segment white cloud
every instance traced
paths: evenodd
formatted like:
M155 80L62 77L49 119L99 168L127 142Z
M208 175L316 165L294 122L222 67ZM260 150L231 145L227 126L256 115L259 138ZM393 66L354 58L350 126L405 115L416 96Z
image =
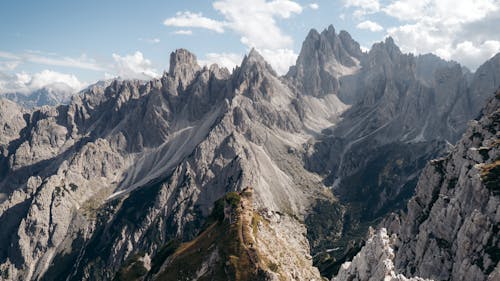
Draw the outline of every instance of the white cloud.
M14 61L0 61L0 71L11 71L15 69L20 63L21 62L16 60Z
M282 74L287 72L290 65L294 64L297 56L291 48L293 45L293 41L292 37L284 33L278 25L277 19L287 19L302 12L303 7L295 1L287 0L253 0L250 6L247 0L219 0L212 4L213 8L223 16L223 20L216 20L204 17L201 13L183 12L177 13L175 17L165 20L164 24L168 26L185 27L189 28L194 27L203 28L222 33L228 30L232 30L240 36L240 42L249 48L255 47L273 67L277 72ZM240 64L242 56L234 53L207 53L205 59L200 62L207 64L214 62L231 69L236 65ZM318 3L312 3L307 6L312 9L319 9ZM180 31L174 33L179 34Z
M123 56L113 53L112 56L115 62L115 66L116 72L118 76L124 79L142 79L146 80L160 76L157 72L152 66L152 64L150 60L144 58L143 54L137 50L134 54L127 55Z
M405 21L410 20L415 20L422 16L425 12L425 8L428 4L429 0L423 0L421 1L395 1L389 4L387 7L383 8L384 12L391 16Z
M345 2L344 6L348 8L355 8L353 15L357 18L361 18L366 15L368 14L372 14L380 11L381 6L379 1L377 0L345 0Z
M241 37L241 42L249 47L253 47L265 49L275 49L286 48L292 45L293 39L289 36L283 33L276 23L276 18L288 19L295 14L300 14L303 8L297 3L293 1L283 0L276 0L268 2L264 0L258 0L252 1L252 5L248 5L248 1L242 0L222 0L213 3L213 7L224 16L227 26L238 33Z
M356 26L359 29L364 29L372 31L372 32L376 32L384 30L384 29L382 26L375 22L368 20L367 20L360 23Z
M230 71L241 63L243 57L241 54L231 53L226 53L222 52L224 53L208 53L206 54L204 59L200 60L199 61L200 65L205 65L209 66L214 63L219 65L220 66L225 67Z
M173 33L179 35L191 35L193 34L192 30L176 30L178 31L174 31Z
M496 53L500 52L500 41L488 40L481 44L475 44L470 41L464 41L459 43L454 46L448 46L445 48L438 49L436 52L438 55L446 59L451 59L459 61L463 64L474 70L482 63L492 57Z
M26 54L22 57L27 61L34 63L47 65L54 66L60 66L77 68L84 69L99 71L105 70L101 65L97 64L95 60L89 58L84 54L77 58L65 57L51 57L39 55L30 54Z
M207 29L222 33L227 29L231 29L240 35L240 41L249 47L273 49L286 48L291 46L293 42L292 38L281 31L276 22L276 18L286 19L295 14L301 14L302 8L298 3L288 0L275 0L271 1L261 0L254 0L250 6L246 0L220 0L213 3L213 8L222 14L224 20L220 21L204 17L201 13L185 12L178 12L175 17L169 18L164 21L164 25L179 27L194 27Z
M18 56L12 53L8 52L0 51L0 58L10 59L15 60L19 60L22 59Z
M293 50L284 48L286 49L256 49L264 58L268 63L270 63L273 68L278 74L282 75L288 72L290 66L295 64L298 56Z
M319 4L315 3L311 3L307 6L310 6L308 7L314 10L320 9L319 8Z
M146 39L140 38L137 40L142 41L152 44L157 44L161 42L162 41L158 38L148 38Z
M360 46L361 51L366 53L370 51L370 48L364 46Z
M500 17L497 16L500 9L500 2L496 0L424 0L420 1L402 0L396 0L381 9L388 15L400 21L401 25L388 29L388 34L394 38L403 51L417 53L426 53L431 52L435 53L443 58L457 60L473 70L481 63L499 51L500 34L496 30L500 23ZM488 21L487 25L479 24Z
M41 88L45 86L50 85L56 83L63 83L69 86L73 89L78 90L84 87L84 84L79 81L74 75L67 74L63 74L58 72L48 70L44 70L41 72L37 73L32 76L29 82L29 86L34 89Z
M208 18L204 17L201 13L194 13L187 11L184 12L177 12L175 17L169 18L164 21L164 25L168 26L183 27L188 27L203 28L207 29L212 30L218 33L224 33L224 23Z
M49 70L45 70L31 75L25 72L17 73L13 75L2 73L0 73L0 94L9 93L22 93L26 94L45 87L66 89L68 88L74 92L81 90L86 84L79 81L74 75L61 73Z
M91 70L99 71L106 70L102 65L98 64L95 60L90 58L83 54L79 57L75 58L67 57L61 57L54 54L49 54L38 51L32 51L30 50L20 54L15 54L7 52L0 51L0 58L15 60L21 62L28 62L38 64L54 66L59 66L68 67Z
M467 0L424 0L420 1L406 0L396 0L382 10L389 15L403 21L418 21L424 18L440 19L445 25L469 22L479 20L485 17L488 13L496 11L500 3L496 0L477 0L473 1Z

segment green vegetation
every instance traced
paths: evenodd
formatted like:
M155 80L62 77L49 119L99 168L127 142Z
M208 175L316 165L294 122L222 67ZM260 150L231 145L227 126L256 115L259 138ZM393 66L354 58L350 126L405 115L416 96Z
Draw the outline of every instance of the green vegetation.
M224 210L226 206L230 206L232 209L236 209L239 205L241 198L240 194L239 194L235 192L228 192L226 195L216 201L214 204L211 215L209 217L209 223L211 223L215 221L223 221L225 217Z
M226 194L225 199L226 202L231 205L232 208L237 208L241 200L241 198L239 194L235 192L230 192Z
M251 232L248 221L246 225L242 216L243 210L240 205L241 201L248 195L230 192L223 197L216 201L206 228L195 239L177 246L167 246L153 258L153 267L160 268L163 263L167 263L165 270L158 274L158 280L191 280L204 263L210 260L214 262L208 265L209 270L198 280L260 280L259 274L258 257L256 251L245 244L245 237ZM231 209L231 215L235 221L224 220L224 211L227 207Z

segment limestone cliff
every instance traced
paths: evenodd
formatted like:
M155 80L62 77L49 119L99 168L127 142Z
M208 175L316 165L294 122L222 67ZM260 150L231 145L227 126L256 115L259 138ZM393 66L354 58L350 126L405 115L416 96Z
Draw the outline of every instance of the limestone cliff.
M400 216L391 216L382 225L388 228L392 234L390 239L385 228L381 229L376 235L372 234L359 254L349 263L344 264L335 280L407 280L403 277L415 276L416 280L427 278L434 280L497 280L500 276L499 256L500 244L498 233L500 222L500 140L500 89L482 111L481 118L470 122L467 131L451 152L445 157L431 161L426 167L419 179L416 192L409 202L406 213Z

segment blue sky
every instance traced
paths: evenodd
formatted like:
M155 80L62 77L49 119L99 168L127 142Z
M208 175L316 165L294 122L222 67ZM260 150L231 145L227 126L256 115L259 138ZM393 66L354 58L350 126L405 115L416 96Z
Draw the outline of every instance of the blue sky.
M94 0L76 1L48 0L42 1L28 0L5 0L0 3L0 92L15 90L24 91L53 82L65 82L76 89L96 80L117 77L146 79L160 75L168 67L169 53L177 48L186 48L195 53L202 64L217 62L230 68L239 63L242 57L252 47L257 48L279 73L284 73L295 60L303 40L311 28L322 30L332 23L338 31L345 29L364 47L368 48L390 34L405 52L422 53L433 52L446 59L456 60L473 69L500 50L500 15L500 0L419 0L320 0L316 1L264 0L169 1L149 0L140 1L120 0Z

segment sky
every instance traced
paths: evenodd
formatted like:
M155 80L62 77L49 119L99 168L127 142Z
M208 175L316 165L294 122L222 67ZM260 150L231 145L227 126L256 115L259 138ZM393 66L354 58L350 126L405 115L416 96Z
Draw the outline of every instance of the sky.
M243 57L252 48L256 48L279 74L284 74L297 58L302 42L311 28L321 31L332 24L337 31L346 30L366 51L375 43L390 35L404 52L419 54L432 52L447 60L455 60L473 70L500 50L500 0L276 0L217 0L213 1L193 0L174 1L148 0L137 1L125 0L2 0L0 4L0 94L13 91L26 92L55 83L64 83L77 90L97 81L117 77L128 79L149 79L160 76L168 67L170 53L179 48L186 48L196 55L201 65L217 63L230 69L240 64Z

